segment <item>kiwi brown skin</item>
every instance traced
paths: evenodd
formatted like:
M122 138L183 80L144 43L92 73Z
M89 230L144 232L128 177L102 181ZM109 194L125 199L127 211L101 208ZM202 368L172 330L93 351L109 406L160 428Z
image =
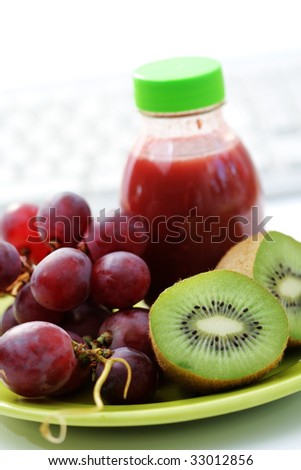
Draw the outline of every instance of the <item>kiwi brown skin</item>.
M233 389L245 385L253 383L266 375L280 363L283 357L285 348L279 356L275 360L273 363L261 370L253 374L234 380L217 380L204 378L190 372L176 365L168 360L161 352L157 346L151 333L151 339L154 351L159 365L165 374L185 387L194 392L205 394L214 393Z
M253 267L255 262L256 256L257 251L264 237L261 233L251 236L231 247L221 259L217 265L215 269L225 269L235 271L246 275L253 278Z
M264 239L264 235L260 233L249 237L241 242L238 243L229 249L219 262L216 267L217 270L222 269L230 270L244 274L250 277L250 278L254 278L253 270L256 258L256 255L260 245ZM288 347L301 347L301 340L299 340L290 336L288 340Z

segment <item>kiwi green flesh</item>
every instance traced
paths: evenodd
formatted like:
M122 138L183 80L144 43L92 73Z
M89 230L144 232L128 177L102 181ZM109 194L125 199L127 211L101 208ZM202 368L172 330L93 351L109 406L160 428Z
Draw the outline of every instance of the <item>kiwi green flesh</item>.
M264 238L259 246L257 251L253 268L253 277L273 294L277 298L284 308L287 314L289 323L289 332L291 343L301 343L301 243L289 236L275 231L271 231L266 238Z
M185 384L194 384L195 389L204 388L211 383L217 390L220 386L251 382L253 378L259 377L279 362L287 343L288 335L288 324L287 317L281 305L268 291L255 281L245 275L231 271L219 270L200 274L180 281L164 291L158 298L151 308L150 319L150 332L155 352L160 364L165 371Z

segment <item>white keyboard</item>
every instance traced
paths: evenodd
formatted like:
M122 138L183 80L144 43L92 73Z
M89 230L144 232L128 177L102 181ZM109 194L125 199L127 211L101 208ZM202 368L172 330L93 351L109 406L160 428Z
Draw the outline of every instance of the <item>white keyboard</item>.
M270 198L298 193L301 194L301 51L290 54L251 60L233 62L224 65L228 95L228 103L225 109L229 121L238 132L246 144L259 171L266 196Z
M85 196L96 210L118 205L118 189L123 168L129 150L139 129L139 116L134 107L131 77L118 76L82 83L76 83L12 92L0 98L0 210L11 201L40 201L57 191L72 190ZM287 55L228 62L223 64L227 95L225 110L227 120L240 135L251 153L260 174L264 191L268 198L301 192L301 51Z

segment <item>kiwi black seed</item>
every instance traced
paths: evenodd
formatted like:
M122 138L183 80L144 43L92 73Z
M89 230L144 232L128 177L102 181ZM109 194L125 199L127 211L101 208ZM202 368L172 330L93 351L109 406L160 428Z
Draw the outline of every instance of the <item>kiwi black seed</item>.
M257 337L263 327L256 321L252 321L253 319L252 315L247 308L240 310L231 304L224 304L220 305L220 302L213 299L209 303L210 307L203 305L198 312L193 309L182 317L185 319L179 322L179 328L186 336L187 334L191 345L193 346L202 341L207 341L210 349L217 351L227 351L232 348L248 348L248 342ZM213 333L209 333L196 327L197 321L206 318L215 317L213 316L220 315L230 319L236 320L242 324L243 331L239 335L235 334L229 334L225 336L217 336Z
M250 238L232 247L217 266L221 269L230 269L248 275L256 280L273 294L276 299L281 303L287 313L289 324L289 345L301 345L301 243L289 236L276 231L270 231L264 236L260 236L256 239Z
M278 364L288 341L288 322L284 309L272 294L255 281L244 275L230 271L223 270L204 273L186 279L165 290L152 306L150 314L150 332L153 345L158 361L165 372L184 385L204 393L214 390L226 389L256 380Z

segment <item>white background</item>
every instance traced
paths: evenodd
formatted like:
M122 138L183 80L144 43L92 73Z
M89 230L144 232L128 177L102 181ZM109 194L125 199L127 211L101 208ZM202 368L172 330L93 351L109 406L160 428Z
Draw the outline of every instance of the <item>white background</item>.
M245 56L290 50L301 46L299 0L208 0L107 0L0 0L0 92L8 89L75 79L89 78L121 71L129 75L135 67L149 61L172 56L191 54L212 56L220 59Z

